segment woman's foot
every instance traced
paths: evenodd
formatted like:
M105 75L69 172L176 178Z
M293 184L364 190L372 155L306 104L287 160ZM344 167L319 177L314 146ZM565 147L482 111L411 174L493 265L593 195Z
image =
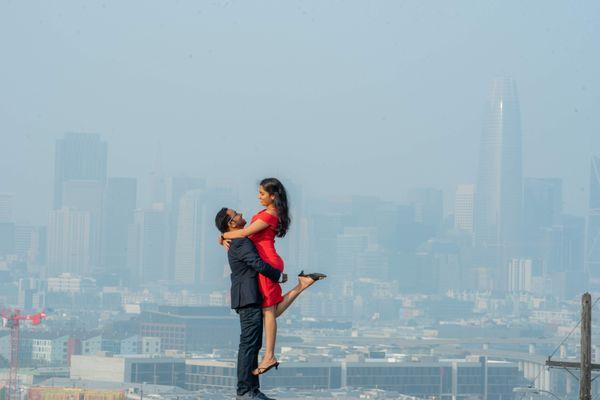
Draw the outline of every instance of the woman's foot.
M263 358L263 359L255 370L251 371L253 375L260 375L265 373L271 369L273 368L278 369L279 363L275 357L270 357L269 359Z
M301 285L302 289L305 289L315 283L316 281L324 279L328 276L327 275L320 273L312 273L306 274L302 270L298 275L299 284Z

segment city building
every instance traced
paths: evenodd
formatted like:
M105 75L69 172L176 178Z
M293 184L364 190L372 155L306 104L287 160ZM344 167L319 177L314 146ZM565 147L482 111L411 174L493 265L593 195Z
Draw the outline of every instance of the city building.
M370 227L348 227L343 229L343 233L337 235L335 251L336 255L335 259L336 261L335 270L331 273L349 280L354 280L358 276L357 266L358 256L368 250L376 248L377 244L377 232L376 228Z
M63 207L63 199L64 183L71 180L82 180L95 181L105 184L107 175L107 146L106 142L102 141L99 134L75 133L67 133L63 138L56 141L55 150L54 181L54 208L59 209Z
M15 224L11 222L7 222L3 223L0 223L0 257L4 256L13 255L15 254Z
M14 223L14 194L10 193L0 193L0 223Z
M521 293L527 292L531 293L533 288L532 283L533 267L533 263L531 259L511 259L508 264L508 292Z
M504 260L516 254L521 235L522 189L522 145L520 113L516 84L513 79L504 77L493 79L487 103L480 145L478 175L476 186L474 230L476 246L482 250L490 265L498 270Z
M414 210L415 222L422 225L428 229L431 236L439 234L443 223L443 193L441 190L432 188L418 188L410 191L408 197L408 202L413 206Z
M168 214L164 204L157 203L150 209L136 210L134 218L134 224L130 226L128 241L128 269L130 282L140 284L167 279L168 233Z
M177 227L177 235L175 251L175 263L174 280L178 283L186 285L194 285L206 288L221 288L227 285L225 278L229 271L222 249L214 245L214 218L219 208L227 206L232 207L234 200L231 190L224 188L211 188L207 190L194 190L186 192L181 198L179 205L179 211Z
M457 290L465 288L464 275L461 267L460 248L454 243L435 239L431 239L422 245L416 255L416 260L415 271L410 275L415 276L414 281L414 291L423 293L442 294L450 290Z
M95 180L72 180L68 180L63 183L63 188L62 199L63 207L72 210L89 212L90 223L88 236L90 241L90 261L91 269L96 268L99 264L101 240L101 222L103 195L105 183Z
M15 253L20 260L26 261L30 265L34 265L40 262L40 253L45 250L45 231L43 228L30 225L15 225L15 237L14 241Z
M137 180L134 178L129 178L113 177L108 179L104 195L102 223L101 265L104 272L110 274L115 274L119 278L124 279L128 278L127 273L127 257L128 235L130 225L134 223L134 213L136 208L137 198Z
M48 276L52 276L67 272L83 276L87 275L91 270L91 239L90 235L91 229L91 217L88 211L74 210L67 208L50 211L48 230L47 261L47 272Z
M139 335L132 335L124 333L122 334L114 333L112 334L103 334L102 339L101 350L107 352L114 354L127 355L139 354L141 345L140 340L141 339Z
M185 193L194 190L206 188L206 183L204 179L200 178L185 176L177 176L167 178L166 183L166 197L167 207L169 211L169 252L168 261L169 265L175 265L176 259L176 246L178 229L180 202ZM169 279L174 280L174 268L169 268Z
M37 386L28 388L27 393L27 399L32 400L71 400L75 399L80 400L95 400L99 399L106 400L126 400L126 390L110 389L100 389L85 387L81 388L69 386L65 387L57 387Z
M93 355L98 353L102 351L102 347L103 341L101 335L93 335L83 339L81 339L81 355Z
M140 316L140 336L145 337L156 337L161 339L161 351L174 350L188 353L195 352L212 351L213 348L237 346L239 338L239 321L228 307L191 307L159 306L157 310L144 310Z
M494 400L514 399L513 388L524 382L522 373L516 363L497 361L490 361L485 357L470 357L465 359L411 362L390 362L373 359L355 362L342 361L326 362L283 362L279 369L261 377L261 388L278 388L322 390L348 388L359 388L366 389L375 388L421 398L436 398L445 400L479 398ZM186 364L186 389L195 390L204 387L234 388L237 381L235 363L196 359L187 359Z
M475 191L475 185L471 184L464 184L458 186L455 193L454 210L454 225L456 229L472 234L473 232L474 211Z
M141 345L140 354L149 354L151 355L160 354L162 350L161 345L161 337L142 337L140 345Z
M70 379L76 379L120 383L138 383L184 387L185 383L185 359L163 357L135 356L124 355L120 356L98 355L75 355L71 357Z
M63 273L57 276L47 278L47 288L48 292L79 294L89 290L96 286L91 278L84 278L68 273Z
M562 192L562 180L558 178L524 178L523 207L523 228L527 236L535 235L540 228L544 228L559 224L563 209L562 205L563 201Z
M21 331L20 335L19 354L19 365L23 367L35 366L44 367L63 367L67 365L69 356L68 347L69 337L58 333ZM10 334L8 331L0 332L0 356L7 360L10 360Z
M585 263L585 270L589 277L596 283L600 282L600 156L593 156L591 163L589 195L589 208L587 217L586 236Z
M27 310L36 309L43 309L45 305L45 292L43 286L42 281L36 278L21 278L18 282L18 304L19 308Z

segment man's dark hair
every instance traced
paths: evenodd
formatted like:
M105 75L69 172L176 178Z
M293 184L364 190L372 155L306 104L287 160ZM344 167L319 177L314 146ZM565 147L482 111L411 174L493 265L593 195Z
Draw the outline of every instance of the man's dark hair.
M223 207L216 215L215 220L215 224L217 228L221 233L226 233L229 229L229 225L228 225L230 217L227 213L228 209L227 207Z

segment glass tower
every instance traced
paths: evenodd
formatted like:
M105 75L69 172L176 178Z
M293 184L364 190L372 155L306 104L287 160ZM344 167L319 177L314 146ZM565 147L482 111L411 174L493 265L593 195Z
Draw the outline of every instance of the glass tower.
M484 124L480 144L478 177L477 181L474 228L476 245L480 248L495 248L502 257L498 261L515 253L520 237L520 218L522 203L522 141L519 105L515 80L502 76L493 80L485 111Z

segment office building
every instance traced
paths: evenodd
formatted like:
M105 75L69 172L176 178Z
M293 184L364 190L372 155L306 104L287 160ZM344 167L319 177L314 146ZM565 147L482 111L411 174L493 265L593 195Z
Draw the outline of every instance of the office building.
M161 306L156 310L148 310L142 311L140 332L142 337L157 337L161 339L161 350L175 350L185 352L195 352L210 351L214 348L236 346L239 339L239 321L236 315L227 307L187 307Z
M222 250L219 246L215 246L215 236L214 217L221 207L234 204L234 196L230 189L224 188L211 188L206 190L193 190L186 193L182 197L179 204L179 210L175 258L175 269L174 278L177 283L188 285L195 285L202 288L213 289L226 287L229 270L226 259Z
M476 246L485 252L494 268L503 264L502 260L516 253L521 234L522 184L522 140L519 103L515 81L509 78L496 78L492 82L485 113L484 122L480 145L478 175L476 188L474 229Z
M0 193L0 223L13 223L14 221L13 206L14 208L14 194L8 193Z
M600 156L593 156L591 163L589 195L589 206L586 225L586 238L585 261L585 267L587 275L594 281L600 281Z
M122 278L126 279L128 235L130 225L134 223L134 213L136 209L137 195L137 180L134 178L125 178L117 177L108 179L103 202L101 260L102 269L106 273L115 274Z
M464 184L458 186L455 193L454 210L454 225L456 229L472 234L473 232L475 189L475 185L471 184Z
M48 231L48 241L47 272L48 276L54 276L66 272L82 276L89 275L91 268L90 258L91 254L91 239L90 235L91 217L89 211L79 211L66 208L51 211L49 220Z
M102 141L99 134L74 133L67 133L63 138L56 141L55 150L54 183L54 208L58 209L63 207L63 199L64 183L71 180L87 180L99 182L103 184L106 182L107 172L107 146L106 142Z
M117 356L99 355L73 355L71 359L70 378L75 379L120 383L138 383L184 387L185 383L185 359L143 356L139 355L132 356L128 355Z
M159 280L166 280L168 275L167 270L167 259L168 233L167 228L168 214L164 204L155 204L152 209L136 210L135 212L133 225L130 225L128 241L128 275L132 283L137 283L142 284Z
M533 262L529 259L511 259L508 264L508 291L514 293L532 293L532 284Z

